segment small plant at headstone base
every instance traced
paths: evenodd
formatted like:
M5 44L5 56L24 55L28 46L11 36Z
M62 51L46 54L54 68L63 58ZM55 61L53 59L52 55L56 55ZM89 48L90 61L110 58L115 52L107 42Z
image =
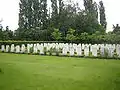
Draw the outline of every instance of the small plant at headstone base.
M4 51L0 51L3 53L4 53Z
M116 50L115 48L114 55L113 57L117 59L119 58L119 55L117 55Z
M62 48L59 48L59 56L62 55Z
M59 56L60 52L60 50L59 49L55 49L56 55L57 56Z
M10 53L10 48L8 48L8 52L6 53Z
M101 57L100 50L101 49L97 50L97 53L98 57Z
M33 47L30 48L30 53L33 53Z
M54 48L50 48L49 55L56 55L56 49Z
M89 55L89 57L92 57L92 52L90 50Z
M85 56L84 53L84 49L82 49L82 55L80 55L84 57Z
M73 52L75 53L75 56L77 56L77 52Z
M109 58L108 55L108 50L105 49L104 52L104 58Z
M49 53L49 55L52 55L53 50L54 49L50 48Z
M106 55L104 50L104 55L102 55L101 51L99 54L99 58L106 58Z
M115 54L114 52L114 56L113 57L117 59L119 58L119 57L116 52Z
M47 55L47 49L48 48L44 47L44 55Z

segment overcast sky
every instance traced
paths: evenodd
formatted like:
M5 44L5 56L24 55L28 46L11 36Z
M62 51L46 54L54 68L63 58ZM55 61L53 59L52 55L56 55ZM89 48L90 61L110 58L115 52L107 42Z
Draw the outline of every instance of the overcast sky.
M11 30L14 30L18 28L18 21L19 5L19 0L0 0L0 18L4 19L3 20L2 24L5 28L5 26L9 26ZM116 23L120 24L120 18L119 20L120 16L120 12L119 8L120 10L120 6L119 3L120 5L120 0L103 0L106 11L106 16L108 25L107 27L107 31L111 31L112 29L112 25L114 24L118 24ZM78 1L80 4L81 5L83 4L83 0L72 0L74 1ZM97 3L101 0L93 0L96 1Z

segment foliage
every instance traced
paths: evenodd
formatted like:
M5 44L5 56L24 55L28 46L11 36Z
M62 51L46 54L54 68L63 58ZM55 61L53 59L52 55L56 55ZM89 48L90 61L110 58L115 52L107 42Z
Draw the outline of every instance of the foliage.
M26 37L24 36L20 38L24 38L22 39L25 40L25 37L27 41L13 41L15 40L9 41L0 41L0 44L6 44L4 45L9 44L10 44L14 43L20 45L18 44L22 45L20 44L35 43L43 43L41 42L45 43L49 43L52 42L56 43L60 42L58 43L63 42L63 43L66 42L71 41L77 43L88 43L97 44L95 43L99 44L103 43L104 44L108 43L109 44L113 44L111 43L116 44L120 44L120 35L118 34L112 33L114 32L109 32L105 34L101 33L102 32L97 31L91 35L87 33L86 32L82 33L81 34L76 36L74 31L76 30L72 29L69 29L69 30L66 37L65 36L66 41L61 41L62 37L63 38L60 33L60 31L59 33L57 28L57 32L52 33L52 34L55 35L54 39L57 41L46 41L42 40L43 38L44 37L37 32L36 34L38 34L36 35L32 34L34 33L30 33L28 37L27 35L29 32L30 31L26 32ZM28 42L29 38L33 38L33 36L34 36L34 40L32 42L31 40L29 41ZM58 40L55 39L56 37ZM37 35L39 35L38 37ZM48 38L47 36L46 38Z
M118 34L120 34L120 28L119 24L117 24L115 25L117 26L113 25L113 33Z
M71 28L75 30L74 36L78 36L82 35L80 34L85 32L91 35L92 34L96 32L96 31L105 32L103 27L99 24L98 19L98 6L96 2L93 2L93 0L84 0L84 5L85 9L81 9L81 8L78 2L76 4L70 0L67 1L67 3L62 0L50 0L51 2L51 8L50 6L48 11L47 2L48 4L47 0L20 0L19 7L20 5L19 20L19 28L16 30L15 35L15 39L20 40L47 40L45 41L53 40L53 38L51 35L51 33L55 32L53 30L53 28L58 28L61 33L63 38L62 39L64 42L66 39L66 37L69 38L72 36L66 34L69 34L67 33L70 27ZM105 8L104 9L105 11Z
M9 28L10 27L6 26L6 30L5 31L1 25L0 32L0 40L13 40L14 38L14 36L13 31L9 30Z
M102 0L101 2L100 0L99 5L100 17L100 23L103 27L106 31L107 25L105 12L105 8Z
M74 35L75 31L75 30L70 28L67 33L66 40L71 41L71 42L76 40L76 36Z
M80 37L79 35L79 40L83 43L87 42L86 43L89 41L88 38L88 33L84 32L85 33L81 33Z
M84 0L84 5L86 13L86 15L90 15L92 19L92 23L98 23L98 10L97 3L95 2L92 1L94 0Z
M62 35L59 31L59 29L54 29L54 32L51 34L54 40L58 41L62 39Z
M81 9L79 3L75 3L70 0L66 1L66 2L63 0L49 0L51 1L51 5L48 11L48 5L47 7L48 0L20 0L19 7L20 5L19 14L19 28L13 32L12 32L7 26L5 31L1 26L0 28L0 40L16 40L35 41L50 41L54 40L59 41L67 41L78 42L91 43L89 42L95 43L99 43L110 42L114 43L114 41L112 41L112 38L116 39L115 41L119 42L118 38L120 36L114 36L113 34L109 34L113 36L110 37L108 34L104 34L106 33L105 31L106 23L105 25L106 20L105 15L105 8L102 1L101 1L99 6L100 12L98 12L98 7L97 3L92 0L83 0L85 9ZM118 33L119 29L118 31L119 27L117 26L115 27L114 28L114 32L112 33ZM98 16L100 13L100 22L99 24ZM99 32L99 36L98 34L97 32ZM53 29L56 28L58 29Z

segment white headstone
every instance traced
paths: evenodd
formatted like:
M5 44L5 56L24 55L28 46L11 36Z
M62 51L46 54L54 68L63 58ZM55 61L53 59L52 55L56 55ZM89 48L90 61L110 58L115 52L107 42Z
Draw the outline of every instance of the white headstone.
M39 48L41 56L42 55L44 54L44 46L41 44Z
M84 50L84 54L85 56L89 56L89 45L85 45Z
M32 48L33 50L33 44L27 44L27 53L30 53L31 51Z
M1 51L4 52L5 52L5 46L3 44L1 47Z
M38 51L37 44L34 44L33 47L33 53L36 53L34 54L38 53Z
M116 46L116 53L118 56L119 58L120 56L120 45L118 43Z
M46 46L47 51L50 51L50 48L53 46L50 44L48 44L47 48Z
M77 44L73 44L74 52L77 52Z
M104 44L101 44L100 47L100 54L103 58L105 55L105 48Z
M113 57L115 49L115 47L114 46L110 44L108 48L108 55L109 57Z
M77 47L77 51L75 52L77 52L77 56L82 56L82 50L81 45L80 43Z
M72 46L71 45L69 50L70 56L74 56L74 47Z
M85 46L85 44L82 44L82 50L84 50Z
M26 49L25 45L23 44L22 43L21 49L21 53L25 53Z
M65 55L67 55L67 50L65 46L64 46L62 50L62 54Z
M46 43L44 43L44 47L47 47L49 45Z
M15 47L13 43L11 46L11 48L10 52L13 52L11 53L15 52Z
M10 48L10 46L8 45L6 45L6 52L9 52Z
M16 49L16 53L20 53L20 46L18 45L14 48Z
M97 57L97 46L95 45L93 45L91 46L92 56Z

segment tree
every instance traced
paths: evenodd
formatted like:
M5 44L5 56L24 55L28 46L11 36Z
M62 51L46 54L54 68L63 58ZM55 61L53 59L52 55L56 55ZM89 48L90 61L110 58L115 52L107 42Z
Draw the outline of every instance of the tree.
M84 26L82 26L84 31L88 33L88 34L92 34L96 32L97 31L103 32L104 30L103 29L105 28L102 28L98 21L98 6L96 2L93 2L93 0L84 0L85 12L84 11L85 14L83 18L84 18L83 23Z
M62 39L62 35L59 31L59 29L54 29L54 32L51 34L54 40L58 41Z
M32 8L33 4L33 0L26 0L27 2L26 6L27 4L26 8L27 6L26 11L26 13L25 13L27 20L27 29L31 29L33 26L33 6Z
M64 4L63 2L59 5L61 6L60 9L61 7L59 14L59 27L62 34L64 38L65 37L66 37L68 29L71 28L75 29L76 25L75 27L75 21L76 9L77 11L76 6L73 2L69 1L68 0L68 4Z
M51 0L51 6L48 13L47 1L49 0L20 0L19 6L20 4L19 21L19 27L15 35L18 36L19 39L26 40L52 40L53 38L51 35L52 31L53 32L54 28L58 28L58 29L62 36L63 37L62 40L66 40L66 36L68 38L72 36L72 37L75 36L79 37L81 34L85 32L91 35L97 31L103 32L103 28L101 26L98 21L98 6L96 2L93 2L93 0L84 0L84 2L85 10L80 8L77 2L77 4L76 4L70 0L68 0L68 3L65 3L64 0ZM73 34L69 33L68 34L69 28L73 28L71 29L75 30L73 36L71 35ZM42 39L40 38L42 35ZM56 33L58 33L57 30Z
M2 31L2 40L12 40L13 38L13 31L9 30L9 26L6 26L6 30Z
M76 41L76 36L74 35L75 31L75 30L70 28L68 31L66 38L66 40L73 42L75 39Z
M93 2L93 0L84 0L85 13L87 16L87 17L92 19L92 22L90 23L97 24L98 24L98 6L96 2Z
M1 25L2 20L0 20L0 40L2 40L3 34L2 32L3 28L2 23Z
M113 33L118 34L120 34L120 28L119 24L117 24L115 25L117 26L113 25Z
M20 0L19 7L20 7L19 12L19 28L23 29L27 29L28 27L28 13L27 6L28 0Z
M47 29L48 25L48 17L47 10L48 12L47 7L47 0L41 0L41 6L42 4L41 9L42 7L41 19L42 25L43 23L42 27L43 31L45 29Z
M63 0L58 0L59 2L59 15L61 15L63 11L64 7L64 5Z
M81 36L80 34L79 38L82 43L84 43L88 42L88 33L84 32L85 33L81 33Z
M52 10L51 17L51 26L55 28L58 28L58 9L57 0L51 0L52 5L51 3Z
M99 5L100 17L100 23L103 27L106 31L107 25L105 12L105 8L102 0L101 2L100 0Z
M98 21L98 10L97 3L95 2L92 1L94 0L84 0L84 5L86 13L91 15L94 19Z
M25 39L26 40L27 39L28 40L29 34L30 36L33 36L33 37L30 37L29 39L34 40L34 35L36 35L36 31L38 33L38 32L42 34L45 34L45 35L43 35L43 38L45 38L47 34L46 33L47 31L46 30L48 28L48 15L47 15L47 0L20 0L19 6L20 6L20 12L19 12L19 27L18 30L16 31L16 38L18 36L18 38L23 39L24 40ZM34 35L32 34L33 31ZM25 37L22 36L26 35ZM45 30L45 31L42 31L42 30ZM26 36L28 36L27 38ZM45 32L43 33L43 32ZM40 31L41 31L41 32Z

